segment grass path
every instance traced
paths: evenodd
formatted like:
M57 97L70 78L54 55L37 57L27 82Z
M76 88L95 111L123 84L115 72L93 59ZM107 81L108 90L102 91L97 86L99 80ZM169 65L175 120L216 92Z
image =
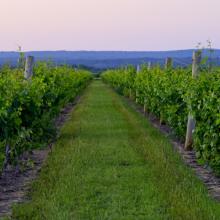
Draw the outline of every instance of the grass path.
M178 154L173 149L168 140L164 137L136 112L119 96L100 81L94 81L86 91L79 104L72 113L70 121L63 127L61 136L56 144L53 154L49 158L38 179L33 185L32 199L30 203L15 206L13 211L14 219L63 220L73 219L80 220L141 220L196 219L203 220L220 219L220 205L208 198L206 189L187 167L183 164Z

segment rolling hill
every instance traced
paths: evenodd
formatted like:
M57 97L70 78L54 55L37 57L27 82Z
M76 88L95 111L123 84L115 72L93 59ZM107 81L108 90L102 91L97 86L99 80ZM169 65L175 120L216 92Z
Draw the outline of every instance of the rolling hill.
M77 66L80 65L88 67L96 70L109 68L113 68L121 66L130 65L128 64L135 65L143 63L150 61L154 64L158 63L163 64L166 57L172 57L174 61L174 66L186 66L191 64L193 49L187 50L165 51L148 51L144 52L128 51L34 51L26 52L25 55L30 55L34 56L37 61L49 60L59 65L61 64L65 64ZM16 66L19 55L19 52L0 52L0 65L7 63L13 66ZM216 64L220 65L220 50L216 49L212 55L213 59ZM208 49L203 51L203 56L210 56Z

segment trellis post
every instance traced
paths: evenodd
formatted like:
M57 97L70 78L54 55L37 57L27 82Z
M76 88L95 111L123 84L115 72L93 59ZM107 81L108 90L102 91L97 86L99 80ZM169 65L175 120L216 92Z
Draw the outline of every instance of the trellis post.
M26 59L25 65L25 69L24 74L25 79L30 79L33 75L34 60L34 57L32 56L28 56Z
M186 133L185 146L185 150L190 150L192 149L193 141L193 133L195 129L196 123L196 122L191 112L190 112L188 116L187 129ZM193 54L192 72L192 76L195 80L198 77L199 73L199 68L201 61L201 51L194 51Z
M152 65L150 61L149 60L147 68L149 72L151 69L151 65Z
M147 100L145 96L144 98L144 114L146 114L146 104ZM151 70L151 66L152 66L151 62L149 61L147 66L147 70L150 71Z
M165 70L169 70L172 69L173 65L173 61L171 57L167 57L165 61ZM160 116L160 125L164 124L165 123L163 117Z
M137 75L141 70L140 65L137 65L136 71ZM135 100L137 104L138 102L138 91L136 89L136 99Z
M166 58L165 63L165 69L171 69L173 65L173 61L171 57L167 57L169 58Z

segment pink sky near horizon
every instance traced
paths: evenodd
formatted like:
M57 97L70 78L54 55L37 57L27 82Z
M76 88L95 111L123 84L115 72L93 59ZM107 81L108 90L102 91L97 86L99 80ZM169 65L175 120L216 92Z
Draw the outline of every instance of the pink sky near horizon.
M154 50L165 50L194 48L198 42L202 42L206 47L206 40L211 39L214 48L220 48L220 31L218 30L220 19L220 14L219 12L220 4L219 0L149 0L43 0L0 0L0 51L15 51L20 44L24 50L89 50L135 50L139 51Z

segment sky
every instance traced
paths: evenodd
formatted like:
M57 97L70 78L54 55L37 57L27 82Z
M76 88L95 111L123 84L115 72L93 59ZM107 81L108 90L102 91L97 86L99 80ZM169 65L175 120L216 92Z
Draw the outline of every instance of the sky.
M220 18L220 0L0 0L0 51L15 51L20 45L24 51L35 50L94 50L152 51L195 48L199 41L206 47L206 40L211 40L213 48L220 48L220 32L219 28Z

